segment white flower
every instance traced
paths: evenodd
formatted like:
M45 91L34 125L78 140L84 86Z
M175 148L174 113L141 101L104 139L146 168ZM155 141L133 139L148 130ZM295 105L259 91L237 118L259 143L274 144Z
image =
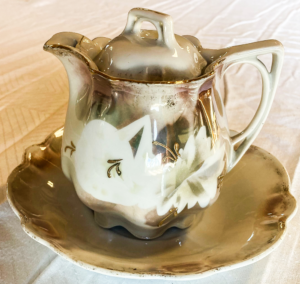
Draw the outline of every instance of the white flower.
M224 169L224 164L225 147L221 146L219 140L211 149L211 138L206 136L206 126L201 127L196 136L191 135L184 148L179 150L180 155L176 161L165 164L162 161L162 153L154 156L152 152L152 138L150 117L147 115L119 130L103 120L93 120L86 125L76 146L76 150L74 154L76 176L81 187L87 192L99 200L126 206L136 206L145 209L156 207L158 215L165 215L172 207L176 207L179 214L185 207L191 208L198 202L201 207L206 207L216 194L218 177ZM129 142L142 128L143 131L135 157ZM108 170L112 165L111 160L118 160L119 166L112 167L109 178Z
M103 120L93 120L86 125L76 146L75 159L75 168L78 181L83 189L94 197L103 201L130 206L138 205L141 208L155 207L158 201L160 188L160 179L159 175L152 175L151 170L161 166L161 155L153 156L152 151L151 124L149 115L142 118L119 130ZM129 142L143 127L143 133L135 157L134 156ZM107 171L112 165L108 160L121 160L119 168L122 174L117 174L116 168L111 170L111 178L108 177Z
M161 202L157 208L158 215L163 215L167 213L171 207L176 207L179 214L187 205L188 210L198 203L202 208L206 207L215 196L217 188L217 181L223 170L225 165L224 159L225 151L224 145L220 146L220 142L219 139L212 149L211 146L211 138L206 136L206 127L202 126L195 138L194 134L190 136L183 150L179 150L180 155L174 164L168 164L162 179L161 191L162 197Z

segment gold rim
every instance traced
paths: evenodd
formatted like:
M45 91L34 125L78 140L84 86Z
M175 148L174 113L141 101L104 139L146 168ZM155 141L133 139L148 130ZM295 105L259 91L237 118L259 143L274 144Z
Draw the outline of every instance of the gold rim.
M112 81L118 81L134 83L147 84L167 85L176 84L183 84L198 81L202 79L212 77L215 73L215 69L223 60L224 62L224 58L220 59L213 64L213 71L207 73L200 76L196 78L184 80L172 81L148 81L140 80L128 79L113 77L93 68L92 68L90 63L92 60L90 59L85 55L74 48L69 46L58 44L54 44L48 45L46 42L43 48L44 48L45 51L56 50L66 50L70 52L78 58L84 60L88 67L91 73L92 74L96 74L101 76Z

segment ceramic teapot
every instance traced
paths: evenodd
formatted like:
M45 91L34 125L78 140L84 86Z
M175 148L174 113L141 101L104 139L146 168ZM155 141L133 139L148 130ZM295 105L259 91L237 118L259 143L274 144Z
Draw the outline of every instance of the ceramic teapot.
M83 203L94 211L95 220L101 227L108 228L121 225L138 238L154 238L160 236L170 227L187 228L200 217L204 210L216 200L221 189L223 178L238 162L260 131L269 112L277 85L282 65L284 52L281 43L275 40L270 40L215 50L204 49L197 38L190 36L174 35L172 20L168 15L136 7L129 12L127 24L122 34L112 40L107 38L97 38L93 40L76 33L60 33L55 35L44 45L44 49L56 55L66 68L69 81L70 95L64 131L62 149L62 168L64 173L73 183L79 197ZM231 136L228 126L222 97L225 91L223 77L227 69L237 63L248 63L254 65L260 72L263 84L261 101L255 116L247 127L240 133ZM270 53L274 56L270 73L257 56ZM141 30L142 21L150 21L155 27L157 31Z

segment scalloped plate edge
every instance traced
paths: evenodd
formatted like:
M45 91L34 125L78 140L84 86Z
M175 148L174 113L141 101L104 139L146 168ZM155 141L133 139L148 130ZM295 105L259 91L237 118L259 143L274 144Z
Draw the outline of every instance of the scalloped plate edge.
M204 278L218 273L227 271L246 266L254 263L262 259L267 256L277 248L282 242L287 232L287 223L296 215L298 208L296 200L289 190L288 190L289 195L295 200L295 207L290 216L288 216L284 223L285 225L282 235L273 245L261 253L250 259L233 264L206 271L196 274L175 275L155 274L138 274L120 271L106 269L88 264L79 260L74 260L71 255L69 255L63 252L59 248L39 237L29 230L26 226L26 217L22 213L18 211L10 197L9 188L9 184L20 170L25 168L29 165L28 153L32 147L41 146L45 147L50 144L50 142L56 132L60 131L64 128L59 128L59 129L50 134L42 143L32 145L25 149L22 163L14 169L9 176L7 182L7 196L8 202L13 211L18 217L20 219L22 228L27 235L36 241L52 250L63 258L73 263L78 266L91 271L103 274L103 275L133 279L161 279L177 281L186 280L194 280ZM282 165L288 177L289 182L288 187L290 190L291 182L286 168ZM276 159L278 158L271 155Z

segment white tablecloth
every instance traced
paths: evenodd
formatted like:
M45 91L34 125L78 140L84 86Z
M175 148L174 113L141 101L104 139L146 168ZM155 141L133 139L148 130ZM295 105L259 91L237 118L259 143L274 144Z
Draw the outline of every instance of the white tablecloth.
M5 184L8 174L20 163L24 149L30 145L42 141L50 132L63 125L68 98L68 84L66 74L62 66L54 56L42 50L43 43L56 33L62 31L74 31L85 35L91 39L98 36L115 37L121 32L125 25L127 12L134 7L144 7L167 13L173 17L175 32L179 34L190 34L198 37L206 48L218 48L273 38L281 41L285 47L286 55L277 94L269 117L254 144L266 149L278 158L288 170L292 183L292 193L299 199L300 173L300 87L300 1L256 0L138 0L117 1L93 0L27 0L0 0L0 186L0 230L0 283L72 283L166 283L166 281L142 280L132 280L110 277L87 271L61 258L47 248L30 239L22 230L19 221L5 201ZM190 283L281 283L300 283L300 246L299 242L300 226L299 214L289 223L286 238L278 249L265 259L246 267L223 273ZM242 130L251 119L258 105L261 91L260 76L253 66L241 65L229 70L227 77L229 99L227 109L230 129ZM267 55L264 59L267 65L271 61Z

